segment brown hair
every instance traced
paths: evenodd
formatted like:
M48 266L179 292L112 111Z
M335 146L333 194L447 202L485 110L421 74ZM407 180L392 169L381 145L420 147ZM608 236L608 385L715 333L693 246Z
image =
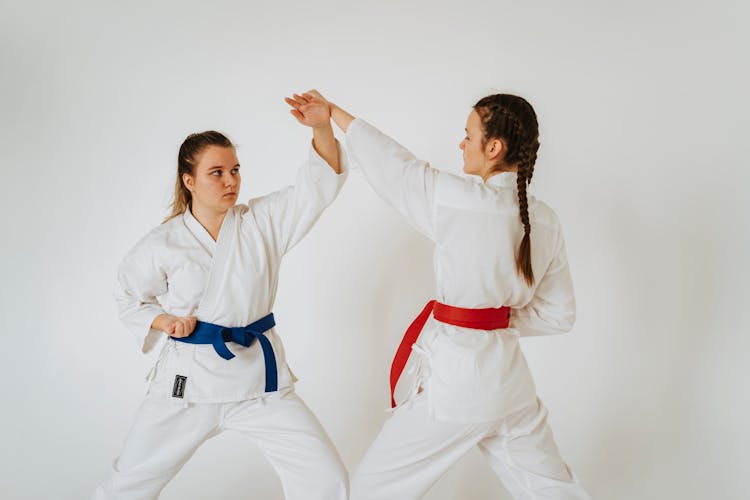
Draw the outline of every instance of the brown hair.
M193 176L198 157L207 146L234 147L233 143L225 136L219 132L213 131L206 131L199 133L189 134L180 147L178 155L177 175L175 184L174 199L172 205L171 214L162 222L166 222L175 217L181 214L189 207L192 200L191 192L187 189L182 180L184 174L189 174Z
M531 262L530 235L531 228L529 220L526 188L532 177L539 147L537 116L531 105L523 98L508 94L495 94L480 99L474 106L482 121L485 141L493 139L502 139L507 149L502 163L507 166L518 164L517 185L520 217L524 228L524 234L516 258L517 271L530 287L535 282Z

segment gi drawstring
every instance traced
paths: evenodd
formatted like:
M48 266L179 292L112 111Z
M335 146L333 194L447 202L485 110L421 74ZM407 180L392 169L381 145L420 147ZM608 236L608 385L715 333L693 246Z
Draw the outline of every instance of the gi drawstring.
M151 368L146 375L145 379L148 384L156 377L157 367L170 351L175 349L175 344L173 339L167 338L166 342L162 347L158 356Z

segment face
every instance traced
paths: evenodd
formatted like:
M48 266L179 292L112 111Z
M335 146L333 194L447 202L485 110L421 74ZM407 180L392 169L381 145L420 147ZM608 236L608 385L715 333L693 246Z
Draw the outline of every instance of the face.
M465 130L466 134L459 147L463 152L463 156L464 164L463 169L465 173L482 176L497 163L501 156L503 146L502 141L496 140L485 141L480 115L473 109L467 119Z
M196 206L218 213L224 213L236 203L240 186L241 179L239 170L240 168L235 149L230 147L208 146L201 152L193 175L183 174L183 181L192 194L192 203Z

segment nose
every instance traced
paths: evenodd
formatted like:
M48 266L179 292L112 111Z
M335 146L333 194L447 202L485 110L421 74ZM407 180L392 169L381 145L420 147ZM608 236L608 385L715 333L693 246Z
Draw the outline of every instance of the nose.
M459 145L459 149L464 150L465 144L465 140L462 140Z

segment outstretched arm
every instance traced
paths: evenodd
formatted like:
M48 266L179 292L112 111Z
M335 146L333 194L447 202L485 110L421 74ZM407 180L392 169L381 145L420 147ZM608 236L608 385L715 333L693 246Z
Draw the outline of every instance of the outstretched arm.
M328 101L318 91L312 90L301 96L308 99L325 102L329 108L333 120L345 134L349 157L353 165L358 165L377 194L397 210L418 230L430 238L434 238L434 195L440 171L430 167L428 163L420 160L409 151L398 143L361 119L355 117L338 106Z
M286 97L285 101L292 107L291 113L300 123L313 129L313 146L318 154L327 162L336 173L341 173L340 161L336 141L330 121L331 117L331 110L329 105L325 100L315 97L309 93L293 94L292 98Z
M248 204L248 216L253 217L262 228L272 246L278 250L279 255L283 255L307 234L327 206L331 204L341 189L346 178L346 158L335 138L330 121L330 110L328 104L324 101L305 94L295 94L284 100L292 107L291 112L298 122L313 129L313 146L310 150L308 159L298 170L296 180L294 184L264 196L250 200Z

